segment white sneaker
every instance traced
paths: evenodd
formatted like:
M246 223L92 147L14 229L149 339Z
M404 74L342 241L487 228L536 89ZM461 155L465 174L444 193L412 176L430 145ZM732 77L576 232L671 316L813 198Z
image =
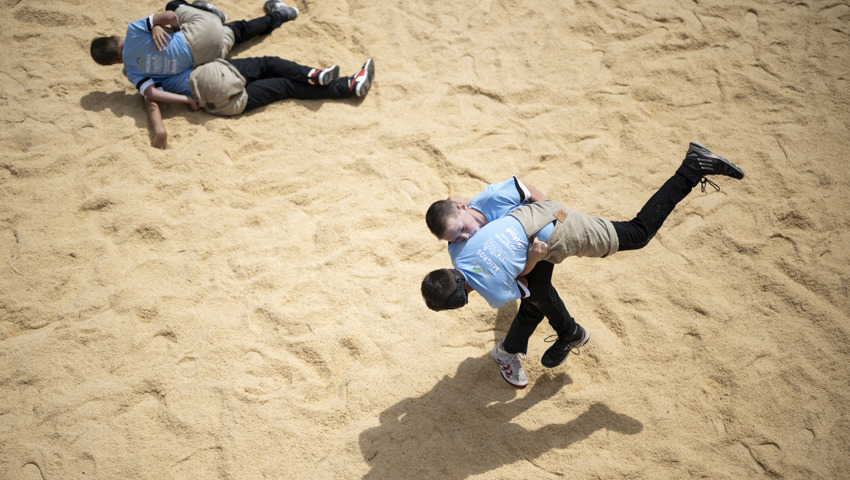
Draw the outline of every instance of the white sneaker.
M368 93L375 75L375 69L373 60L371 58L366 60L363 66L349 81L349 88L357 97L364 97Z
M525 388L528 383L527 377L523 369L520 361L520 357L525 358L525 355L520 353L512 354L505 351L502 347L502 343L500 339L500 343L496 345L491 352L491 356L500 368L501 373L504 379L513 386L520 388Z
M317 69L313 68L308 74L308 82L313 85L326 86L328 85L339 77L339 68L337 65L333 65L322 69Z

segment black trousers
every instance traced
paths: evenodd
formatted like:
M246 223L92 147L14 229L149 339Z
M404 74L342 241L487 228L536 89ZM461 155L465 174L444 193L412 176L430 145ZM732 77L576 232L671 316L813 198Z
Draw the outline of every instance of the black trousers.
M642 248L647 245L679 202L686 197L697 184L678 172L668 179L663 185L646 203L633 220L625 222L612 222L619 239L619 251L633 250Z
M241 20L229 22L224 25L232 30L234 34L234 43L237 45L252 39L258 36L267 34L284 23L282 15L277 11L248 21ZM205 9L192 5L184 0L172 0L166 4L166 11L173 11L182 6L188 6L206 11Z
M232 59L226 60L234 65L247 82L245 89L248 95L248 101L244 112L282 100L290 98L299 99L334 99L345 98L355 95L349 85L349 77L340 77L327 86L319 86L308 83L308 75L312 68L300 65L294 62L276 57L255 57L242 59Z
M266 35L284 23L281 15L277 12L272 13L248 21L240 20L226 23L225 26L231 29L234 33L235 45L245 42L261 35Z
M561 298L551 282L554 266L551 262L540 261L526 277L529 285L530 296L522 299L517 313L503 341L503 348L510 353L527 353L528 340L545 316L553 329L560 337L569 338L575 330L576 322L570 315Z
M549 262L539 262L527 276L530 296L521 300L520 307L503 341L503 348L510 353L527 353L528 340L544 317L548 319L550 325L559 337L569 339L573 336L577 326L551 282L554 265ZM697 184L694 180L677 172L649 199L634 219L624 222L612 222L618 237L620 251L639 249L647 245L679 202L686 197Z

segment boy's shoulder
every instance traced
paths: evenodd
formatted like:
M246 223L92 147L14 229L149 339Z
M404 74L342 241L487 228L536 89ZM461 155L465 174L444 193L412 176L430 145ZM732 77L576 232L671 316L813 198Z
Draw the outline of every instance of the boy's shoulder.
M488 185L483 191L474 197L470 202L469 207L480 211L490 221L506 216L513 209L524 204L530 196L530 193L526 186L514 176L504 181Z
M474 198L490 199L488 198L503 197L513 199L520 202L527 200L530 195L528 188L514 175L508 179L501 182L493 183L489 185Z

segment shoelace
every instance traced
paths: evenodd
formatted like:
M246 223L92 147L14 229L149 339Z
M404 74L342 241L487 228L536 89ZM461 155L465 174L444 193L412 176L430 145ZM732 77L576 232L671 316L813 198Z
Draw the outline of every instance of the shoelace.
M523 353L517 353L515 354L510 354L508 361L508 363L514 372L521 369L522 365L521 360L526 360L526 355Z
M505 351L505 353L511 356L510 359L510 363L513 364L513 363L516 359L525 360L526 358L526 354L521 352L515 353L516 354L511 354ZM500 337L499 345L503 352L502 344L504 337Z
M720 191L720 187L715 183L705 177L702 177L700 181L701 185L701 192L704 193L706 192L706 185L708 184L712 186L716 191Z
M551 343L556 342L559 338L557 334L554 334L549 336L544 339L544 342ZM576 355L580 355L580 348L576 347L574 348L569 348L570 352L575 354ZM555 339L551 340L550 339L550 338L554 338Z
M512 354L508 353L509 357L509 362L513 367L513 364L519 360L525 360L526 358L526 354L519 352L520 353Z

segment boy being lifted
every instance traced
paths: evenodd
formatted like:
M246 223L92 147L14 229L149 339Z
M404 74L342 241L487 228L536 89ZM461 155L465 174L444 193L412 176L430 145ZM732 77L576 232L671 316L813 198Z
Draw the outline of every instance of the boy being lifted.
M716 185L706 179L706 175L723 175L742 180L744 172L731 162L700 145L692 142L680 167L646 203L633 220L615 223L605 218L589 216L569 209L555 201L545 200L521 206L511 211L506 217L488 222L482 227L478 221L469 227L475 231L463 241L449 243L449 252L455 269L439 269L428 274L422 282L421 291L427 306L434 311L459 308L467 304L469 291L477 291L495 309L510 300L522 298L519 310L505 338L490 353L500 366L502 375L512 385L522 388L528 384L520 359L527 351L528 340L545 315L559 337L543 355L542 364L550 368L562 364L572 349L585 345L590 334L572 319L551 283L552 267L570 256L605 257L620 251L640 249L647 245L677 204L699 183ZM433 224L454 225L459 214L450 213L447 220L432 219ZM538 242L546 242L545 253L537 252ZM444 232L434 232L440 238L454 234Z

